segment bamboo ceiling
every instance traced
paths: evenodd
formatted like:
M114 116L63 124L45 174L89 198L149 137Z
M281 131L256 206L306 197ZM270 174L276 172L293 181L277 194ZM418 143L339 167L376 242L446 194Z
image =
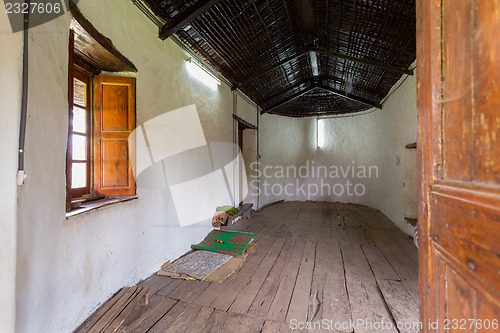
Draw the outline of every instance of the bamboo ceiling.
M416 57L415 34L415 0L409 0L178 0L144 0L156 14L167 23L160 31L160 38L166 38L174 33L233 84L257 103L264 112L296 117L357 112L378 106L401 76L413 74L408 68Z

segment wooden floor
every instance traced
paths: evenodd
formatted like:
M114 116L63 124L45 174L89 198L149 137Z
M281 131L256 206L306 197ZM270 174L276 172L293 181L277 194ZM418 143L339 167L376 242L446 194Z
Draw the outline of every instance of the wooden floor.
M249 254L240 270L220 284L201 281L188 281L153 275L138 285L151 288L150 300L147 306L137 305L122 325L122 332L278 332L305 331L298 328L308 322L316 328L307 332L418 332L416 329L395 328L396 323L404 323L407 327L418 321L418 276L417 251L413 244L412 239L401 232L380 212L363 206L348 204L304 202L287 202L270 206L259 213L252 213L252 220L241 220L228 229L256 232L257 252Z

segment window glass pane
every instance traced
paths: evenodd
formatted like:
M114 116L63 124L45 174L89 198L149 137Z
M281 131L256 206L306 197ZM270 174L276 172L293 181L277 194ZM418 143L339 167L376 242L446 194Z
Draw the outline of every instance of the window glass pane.
M72 188L79 188L86 187L87 185L87 163L72 163Z
M75 106L74 108L73 106L73 131L75 132L86 133L86 110Z
M86 91L86 84L78 79L74 79L74 84L73 99L74 103L82 106L86 106L86 98L87 100Z
M72 142L73 147L72 154L72 159L75 160L86 160L87 146L87 137L79 135L73 135Z

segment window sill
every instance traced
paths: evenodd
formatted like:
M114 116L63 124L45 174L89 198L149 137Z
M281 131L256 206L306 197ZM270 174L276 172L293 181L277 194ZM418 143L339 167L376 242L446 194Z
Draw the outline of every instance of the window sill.
M133 200L139 198L136 196L122 196L118 197L108 197L97 200L85 202L79 207L74 209L70 212L66 213L66 218L74 216L91 211L107 206L114 204Z

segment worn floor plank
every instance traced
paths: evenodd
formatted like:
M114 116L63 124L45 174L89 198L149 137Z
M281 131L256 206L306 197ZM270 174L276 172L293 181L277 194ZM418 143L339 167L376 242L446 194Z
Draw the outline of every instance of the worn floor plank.
M132 309L131 313L127 316L122 324L122 328L127 328L127 332L131 330L137 326L159 306L165 301L165 297L159 295L155 295L150 298L147 305L142 304L138 304Z
M192 333L204 333L203 329L210 317L214 311L214 309L209 307L205 307L203 306L198 314L194 320L192 320L190 324L185 326L185 328L189 328L189 332Z
M257 268L273 244L273 240L269 237L266 237L261 243L254 254L249 255L240 271L238 273L226 287L222 293L212 302L211 306L217 310L226 311L228 310L243 288L248 284Z
M418 255L411 239L398 230L385 216L375 209L359 205L321 202L283 202L252 214L252 219L239 221L225 229L240 231L255 232L256 253L249 253L242 267L221 283L174 279L155 275L137 284L151 289L149 305L136 304L121 326L120 332L218 332L319 332L326 331L347 333L352 331L349 321L360 319L365 320L365 325L357 325L355 333L374 332L397 333L394 329L375 329L369 325L382 322L418 322ZM291 330L293 323L309 323L318 328L320 324L330 323L330 329ZM99 318L90 317L83 326L97 323ZM402 328L399 333L415 332ZM101 316L107 312L101 308Z
M352 319L351 316L350 306L345 283L344 267L342 255L340 247L338 243L318 243L316 249L316 259L310 298L308 317L308 322L321 322L323 319L341 323L347 323ZM337 332L352 332L349 328L344 329L340 328Z
M274 243L269 251L240 293L229 309L229 312L244 314L248 311L257 294L277 259L284 245L285 241L284 239L277 239Z
M162 317L166 315L166 313L178 302L169 298L164 298L161 304L147 316L144 320L140 322L140 324L130 330L126 327L123 328L123 332L137 333L141 333L148 332ZM159 296L162 297L164 296Z
M353 322L359 323L355 328L355 333L370 333L374 332L393 333L397 333L396 328L374 329L375 325L383 325L383 323L392 322L391 316L386 309L384 301L378 290L377 284L359 244L356 246L342 246L342 250L346 275L346 282L352 317Z
M122 298L127 292L127 288L123 288L114 295L114 296L109 299L101 306L97 309L95 313L86 320L75 332L79 333L88 332L91 328L95 326L98 321Z
M332 229L331 236L333 241L338 243L350 245L350 239L347 230L344 228L339 227L337 228Z
M305 246L300 265L288 311L286 319L286 323L294 319L300 322L305 322L307 318L309 303L309 297L311 289L312 279L314 268L316 249L316 243L308 241Z
M263 327L261 332L264 333L285 333L292 332L289 325L281 322L269 321L270 320L266 321Z
M222 328L224 325L228 314L225 312L214 310L199 332L208 333L220 333Z
M198 298L201 293L202 293L209 287L210 283L205 281L200 281L184 280L178 287L173 290L166 296L170 298L178 300L182 302L192 302Z
M186 327L190 327L193 321L196 319L202 308L202 306L195 304L189 304L185 303L187 304L181 313L178 314L167 328L169 333L181 333L186 331Z
M296 281L305 244L304 240L297 240L294 249L286 267L284 275L280 283L274 299L266 316L268 319L278 321L284 321L288 310L294 287Z
M173 281L167 285L157 292L157 294L163 296L167 296L174 290L184 282L186 280L180 279L172 279Z
M150 298L154 295L160 290L176 280L166 276L154 275L153 275L139 283L138 286L145 287L150 289Z
M163 333L170 329L174 321L182 315L187 310L188 304L183 302L177 302L165 315L160 318L151 329L146 332L151 333Z
M222 326L221 332L228 333L239 333L256 332L260 332L264 324L264 320L255 318L248 316L233 313L229 313L227 317L223 327Z
M419 306L412 298L404 286L400 281L382 280L377 282L382 294L396 322L400 324L400 333L418 333L419 311Z
M258 292L248 312L249 315L251 315L264 318L268 312L278 289L286 267L295 245L296 240L289 238L283 248L281 252L264 283Z
M400 277L403 284L414 300L415 302L419 303L418 274L418 263L410 259L400 248L394 241L394 239L389 236L385 230L372 230L370 236L374 241L377 247ZM406 236L399 233L400 237Z
M394 280L400 280L399 276L387 260L382 254L378 248L366 246L362 246L363 251L368 262L374 274L377 279Z

